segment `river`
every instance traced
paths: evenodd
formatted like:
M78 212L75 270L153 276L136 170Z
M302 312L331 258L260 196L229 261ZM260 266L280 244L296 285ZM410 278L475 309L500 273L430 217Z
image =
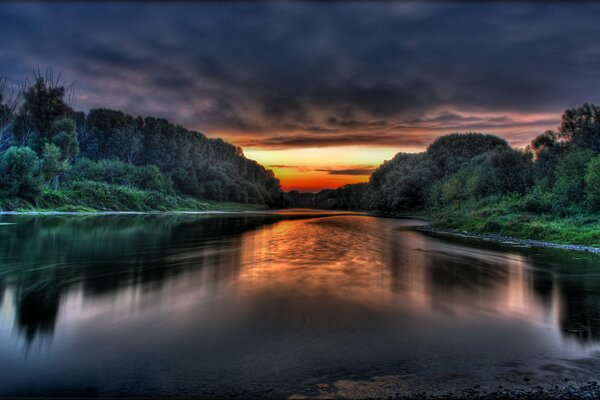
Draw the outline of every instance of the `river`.
M343 397L380 397L424 392L431 395L468 390L529 389L535 384L545 388L579 385L600 379L600 255L513 246L433 236L411 228L424 223L416 220L380 218L360 214L293 210L276 212L205 215L197 214L0 216L0 396L70 396Z

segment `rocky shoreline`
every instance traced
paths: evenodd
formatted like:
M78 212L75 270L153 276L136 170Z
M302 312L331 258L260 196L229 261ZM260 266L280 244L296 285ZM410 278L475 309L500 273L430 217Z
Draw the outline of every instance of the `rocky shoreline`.
M455 236L472 239L496 242L506 244L533 247L540 247L576 251L588 252L598 254L600 254L600 247L587 246L583 245L565 244L560 244L536 240L527 239L523 239L495 234L477 234L459 230L453 229L438 228L427 225L422 227L416 227L417 230L428 233Z

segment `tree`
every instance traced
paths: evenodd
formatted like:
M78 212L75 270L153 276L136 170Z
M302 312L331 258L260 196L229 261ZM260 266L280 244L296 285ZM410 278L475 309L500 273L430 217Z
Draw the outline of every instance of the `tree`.
M595 105L585 103L582 107L568 109L564 112L559 129L560 135L580 148L589 149L596 153L600 152L600 107Z
M51 127L51 143L55 144L60 149L62 161L71 162L79 153L79 145L75 122L71 118L63 117L53 120Z
M382 187L381 194L383 201L383 205L379 207L384 210L396 211L401 210L409 210L421 208L425 206L427 194L432 180L432 172L433 166L427 154L423 153L417 154L409 154L403 157L403 162L398 162L386 175Z
M24 101L17 116L17 122L16 126L19 131L18 135L21 139L22 145L30 141L33 149L39 153L43 152L44 144L51 141L54 134L52 127L53 121L72 115L73 111L64 100L68 88L60 82L60 74L57 79L54 79L51 69L48 69L44 78L39 72L34 75L35 82L32 84L27 84L23 94Z
M140 117L134 118L119 111L115 111L107 109L94 109L88 114L85 125L85 129L81 131L81 138L84 143L84 153L86 157L93 159L113 159L123 161L132 164L137 163L142 149L142 135L143 119Z
M41 165L42 173L48 186L53 185L55 191L59 189L59 176L68 168L68 163L63 159L61 150L57 145L50 143L46 143L42 154Z
M589 208L593 211L600 211L600 156L596 156L590 160L586 167L584 179L586 187L586 197L588 204Z
M508 194L515 193L524 194L531 186L532 181L531 160L529 154L509 148L498 147L482 156L482 163L477 163L476 159L473 163L477 165L473 172L474 179L469 187L471 191L470 195L474 198L492 194Z
M491 135L486 135L479 133L468 133L462 134L455 133L439 137L431 144L427 147L427 152L434 164L439 169L438 173L442 176L451 174L457 172L464 164L477 155L485 153L497 147L509 148L508 144L504 139Z
M531 141L530 145L525 149L532 154L534 163L533 173L538 186L548 191L554 183L555 179L555 170L560 159L567 147L564 143L559 141L560 134L554 131L548 130Z
M20 91L13 88L6 91L7 79L0 76L0 151L2 151L9 147L14 140L12 129L14 115L19 103L20 95Z
M70 162L76 157L79 152L79 148L75 123L71 118L61 117L53 121L50 130L52 134L51 141L44 143L41 160L43 174L48 186L53 185L54 190L58 190L60 183L61 177L68 167Z
M16 197L31 201L35 200L40 193L41 177L39 160L35 152L26 147L16 147L12 146L0 156L0 190L3 196L10 198Z
M595 154L589 149L580 149L574 148L564 154L558 164L556 172L556 181L553 190L558 206L563 207L579 204L585 199L585 189L584 172L588 163Z

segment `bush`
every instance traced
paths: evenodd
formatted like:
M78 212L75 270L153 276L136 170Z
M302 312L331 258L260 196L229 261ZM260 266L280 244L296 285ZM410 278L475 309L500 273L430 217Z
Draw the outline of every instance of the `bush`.
M106 160L94 161L87 159L81 159L71 166L65 175L65 180L70 182L79 181L92 181L118 185L162 192L166 194L174 194L174 189L170 179L163 175L159 168L153 165L137 166L114 160Z
M38 157L34 151L27 147L10 147L7 151L2 154L0 158L0 190L3 197L19 198L34 202L41 192L42 181L40 167L40 162Z
M68 204L101 210L112 211L151 211L155 210L164 211L181 209L192 210L199 210L206 209L206 204L200 202L193 199L170 195L155 191L146 190L98 182L77 180L69 184L65 191L66 200Z
M520 210L525 211L542 214L545 213L549 213L555 211L554 198L551 193L536 188L533 190L524 197L521 205Z

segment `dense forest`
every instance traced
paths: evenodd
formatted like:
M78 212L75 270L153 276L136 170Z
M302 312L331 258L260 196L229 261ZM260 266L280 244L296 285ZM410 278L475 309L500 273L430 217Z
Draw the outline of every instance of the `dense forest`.
M313 194L291 192L286 195L292 206L337 209L369 210L398 215L425 215L436 225L478 232L494 232L525 237L579 243L600 244L600 228L597 215L600 210L600 107L586 103L581 107L565 110L558 131L547 131L534 138L529 145L521 149L511 148L505 140L495 136L478 133L452 134L439 137L422 153L399 153L378 167L372 174L368 183L346 186Z
M210 203L204 201L250 203L273 207L282 207L284 199L279 183L272 172L254 161L245 158L241 149L220 139L210 139L201 133L188 130L161 118L131 116L119 111L104 109L93 109L86 113L73 110L68 101L69 88L49 71L43 76L38 71L32 82L28 81L18 90L7 90L5 78L0 86L0 210L28 209L119 210L152 210L205 209Z

